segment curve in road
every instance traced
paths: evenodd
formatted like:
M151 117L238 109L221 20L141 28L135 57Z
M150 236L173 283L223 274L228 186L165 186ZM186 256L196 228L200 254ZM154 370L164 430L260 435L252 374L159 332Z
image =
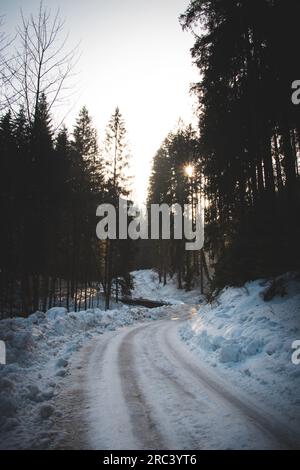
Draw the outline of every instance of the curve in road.
M239 390L233 389L231 385L222 381L216 372L206 367L179 339L178 330L181 321L194 314L195 310L189 306L166 307L170 313L165 319L124 328L94 339L86 349L82 361L88 367L80 368L80 387L81 404L69 423L72 429L80 429L81 443L77 433L76 444L77 448L109 449L190 449L274 449L297 448L297 440L288 425L254 403ZM68 448L72 448L75 444L67 432Z

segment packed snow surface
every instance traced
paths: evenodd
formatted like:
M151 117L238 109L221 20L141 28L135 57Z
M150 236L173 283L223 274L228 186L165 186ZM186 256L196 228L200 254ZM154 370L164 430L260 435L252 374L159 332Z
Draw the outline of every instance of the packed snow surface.
M69 363L74 353L93 338L108 332L114 331L118 328L149 320L155 320L162 315L161 309L129 308L123 305L121 308L105 312L97 309L68 313L65 308L52 308L47 313L37 312L26 318L19 317L0 321L0 339L6 342L7 356L7 365L0 365L0 449L17 448L46 448L58 438L59 431L53 432L53 423L62 411L55 408L55 399L64 386L64 381L69 372Z
M121 449L201 450L206 449L275 449L298 448L299 444L293 432L286 423L264 409L228 382L222 381L214 369L210 368L188 349L180 339L178 333L178 326L189 317L194 315L194 307L187 305L166 307L170 313L169 317L156 322L135 325L104 336L101 342L97 341L82 360L90 366L85 370L79 369L81 379L75 382L83 384L80 393L75 394L83 397L81 406L77 406L78 412L69 425L62 448ZM73 428L79 429L74 436ZM71 383L68 387L73 390Z

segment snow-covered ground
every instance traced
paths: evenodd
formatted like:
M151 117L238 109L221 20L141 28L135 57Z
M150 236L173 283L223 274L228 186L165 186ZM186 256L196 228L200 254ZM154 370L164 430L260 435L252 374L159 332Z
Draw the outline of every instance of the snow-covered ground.
M164 308L170 312L170 316L159 321L128 327L104 336L101 341L96 341L79 357L79 373L75 365L65 392L66 410L68 400L74 408L74 398L67 400L68 396L82 397L76 403L76 411L72 413L69 423L64 422L65 436L58 448L104 449L111 450L125 449L197 450L210 449L273 449L298 448L300 444L288 423L269 412L227 381L222 381L217 373L188 349L178 336L178 326L194 313L195 308L187 305L177 305ZM89 366L80 368L81 364Z
M7 365L0 365L0 449L15 448L43 448L48 446L51 440L53 445L58 437L59 432L54 432L53 423L63 411L56 408L57 397L64 386L65 380L69 373L69 363L72 359L73 354L85 344L94 338L122 327L145 321L160 318L162 314L161 309L129 308L125 306L118 309L106 312L96 309L78 312L68 312L63 308L52 308L46 313L38 312L31 315L27 318L14 318L0 321L0 339L6 342L7 356Z
M175 279L168 279L168 285L159 284L157 274L151 270L133 272L134 286L133 297L164 301L173 305L154 309L121 306L108 312L97 309L69 313L63 308L54 308L45 313L38 312L26 318L14 318L0 321L0 339L5 341L7 348L7 366L0 365L0 448L60 448L82 446L118 448L118 441L113 441L116 431L125 446L142 446L176 448L255 448L274 448L278 442L288 446L290 432L286 424L299 431L300 415L300 365L294 365L291 360L293 342L300 339L300 279L290 274L281 278L288 295L265 302L260 295L269 283L265 281L250 282L242 288L226 288L212 304L206 304L197 290L187 292L177 289ZM70 439L67 427L78 430L77 441ZM124 427L126 423L131 423L130 431ZM262 434L260 428L266 431L267 435Z
M199 356L199 360L215 368L216 372L227 381L240 387L253 397L260 403L268 405L282 414L300 429L300 365L292 364L292 343L296 340L300 340L300 278L295 275L286 275L281 278L287 294L283 297L277 296L266 303L260 295L267 285L266 281L249 282L242 288L228 288L223 291L214 302L200 307L193 319L183 324L179 331L182 340Z
M183 289L177 289L176 275L172 278L168 277L166 286L165 284L159 282L158 274L152 270L140 270L132 273L134 282L134 288L132 292L133 297L165 302L175 305L176 304L199 304L203 299L199 292L199 287L187 292Z

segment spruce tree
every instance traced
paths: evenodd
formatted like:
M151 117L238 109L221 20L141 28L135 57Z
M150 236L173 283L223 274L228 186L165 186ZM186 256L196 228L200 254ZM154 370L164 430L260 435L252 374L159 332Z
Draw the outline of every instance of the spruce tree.
M105 148L105 175L107 191L106 201L114 205L118 213L118 207L119 197L128 197L130 194L130 186L131 180L129 171L130 157L128 149L126 125L118 106L110 119L106 129ZM124 249L128 253L133 250L131 241L107 240L105 246L104 282L103 284L105 293L106 309L110 307L110 300L112 293L112 288L113 278L115 281L116 299L118 296L119 284L123 285L122 289L125 293L129 290L131 282L129 273L131 268L131 257L124 257Z

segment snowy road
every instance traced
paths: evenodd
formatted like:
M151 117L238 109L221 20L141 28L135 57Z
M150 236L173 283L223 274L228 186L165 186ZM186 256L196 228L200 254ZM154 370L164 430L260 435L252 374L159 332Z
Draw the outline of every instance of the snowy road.
M64 416L63 425L66 431L59 448L126 449L272 449L297 447L292 433L288 427L241 393L222 381L215 371L200 363L198 359L178 338L178 328L183 320L195 313L192 306L177 306L169 308L171 314L166 319L120 329L95 338L82 350L73 366L69 384L65 391L64 406L68 411Z

